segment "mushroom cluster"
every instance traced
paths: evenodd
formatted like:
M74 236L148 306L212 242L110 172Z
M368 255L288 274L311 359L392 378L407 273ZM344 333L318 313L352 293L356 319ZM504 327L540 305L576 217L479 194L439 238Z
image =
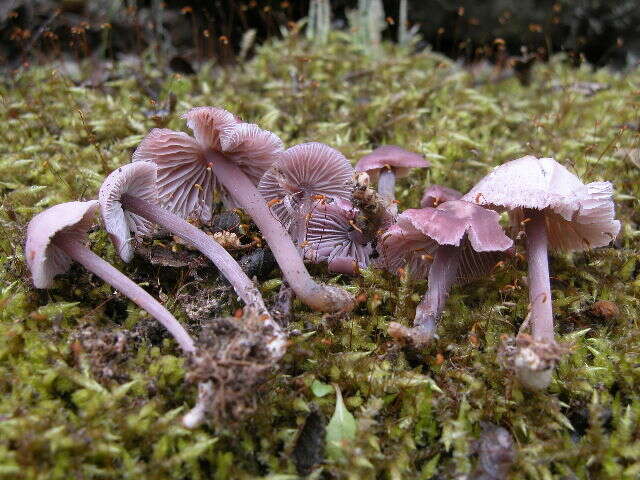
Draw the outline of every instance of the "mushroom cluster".
M133 258L137 242L162 232L170 233L203 253L229 282L245 306L245 318L251 318L251 341L262 350L260 371L278 362L285 352L288 335L274 317L289 309L281 303L294 295L310 308L325 312L348 312L356 305L355 296L341 288L315 281L308 272L304 262L327 263L329 271L356 276L364 268L381 268L394 275L406 270L412 277L428 279L428 289L417 308L412 328L395 321L389 323L389 335L412 349L424 348L436 337L437 325L452 286L489 274L496 263L513 254L514 239L525 236L529 261L530 317L532 336L522 333L512 352L513 366L524 386L534 389L546 388L561 349L554 340L547 250L579 250L607 245L618 233L621 224L615 219L610 182L585 183L551 158L524 157L496 168L465 195L446 186L430 185L425 192L419 208L398 213L394 182L414 168L426 168L430 164L420 155L395 146L381 146L353 166L339 151L320 143L307 143L286 148L276 134L244 122L228 111L212 107L196 107L183 115L194 136L166 129L154 129L142 140L129 164L119 167L104 180L96 200L58 204L35 216L28 225L25 255L36 288L51 288L55 276L64 273L75 260L154 316L172 335L198 371L199 397L195 407L184 419L185 426L194 427L218 414L211 407L223 363L214 360L225 342L194 341L175 317L147 292L88 248L87 234L97 210L119 256L127 263ZM251 217L274 255L290 293L278 296L271 313L255 283L220 243L193 224L211 222L216 196L228 206L239 207ZM512 225L506 234L500 223L501 211L507 211ZM378 192L369 187L370 181L378 182ZM215 343L218 353L206 350Z

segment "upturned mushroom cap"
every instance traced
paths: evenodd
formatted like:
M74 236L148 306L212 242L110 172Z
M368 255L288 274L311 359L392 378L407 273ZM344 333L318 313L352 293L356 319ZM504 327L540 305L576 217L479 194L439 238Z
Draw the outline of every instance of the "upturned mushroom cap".
M262 129L256 124L240 123L226 129L220 137L220 146L222 152L245 172L255 185L265 173L284 152L284 146L280 138L272 132Z
M349 202L342 200L337 200L331 203L323 203L319 202L315 205L307 224L304 252L306 258L313 263L328 262L332 270L341 273L356 273L357 269L367 267L373 249L368 239L359 231L355 227L354 221L358 212Z
M125 262L129 262L134 256L133 237L137 239L150 233L153 228L153 224L140 216L123 210L121 202L122 195L127 194L145 200L151 203L158 203L158 197L156 185L157 169L154 163L148 162L137 162L122 166L114 171L106 178L101 187L99 193L100 210L105 229L110 236L120 256Z
M72 259L51 242L58 233L72 234L80 243L85 243L87 238L87 232L92 225L95 213L99 206L99 202L95 200L83 202L69 202L56 205L34 216L28 225L25 247L25 256L28 267L32 273L33 283L36 288L48 288L52 286L53 278L57 275L66 272L72 263Z
M264 175L258 185L258 189L272 207L273 212L286 228L290 227L301 207L303 200L316 196L323 196L334 199L349 200L353 186L353 169L347 159L338 151L321 143L312 142L294 146L284 151L280 158Z
M458 200L462 197L462 193L454 189L442 185L432 184L424 192L423 196L420 203L421 207L436 207L442 203L453 200Z
M462 247L458 281L463 282L488 273L495 263L494 252L502 252L512 247L513 241L505 234L500 225L498 213L462 200L454 200L440 204L437 208L409 209L400 215L396 224L383 235L378 247L383 267L386 263L396 270L404 262L413 262L412 270L419 275L424 275L431 256L439 245L450 245Z
M262 175L276 160L283 151L282 141L274 134L261 129L256 125L243 123L227 110L211 107L198 107L190 110L183 116L194 133L194 138L182 132L178 132L167 129L153 129L140 144L133 155L132 162L147 161L154 162L158 168L158 193L160 202L163 207L184 218L194 214L204 222L211 220L213 195L220 187L211 169L212 165L206 157L206 152L210 150L222 153L241 168L255 185Z
M184 133L166 129L153 129L143 140L139 145L133 155L132 162L153 162L157 167L157 185L159 202L165 208L184 218L192 214L196 215L204 221L210 220L212 214L211 207L214 192L217 188L216 180L205 158L203 149L196 139Z
M220 151L220 138L224 130L241 122L237 117L227 110L215 107L196 107L191 109L181 117L186 120L187 126L193 131L196 140L203 148L210 148L217 151Z
M620 229L620 222L614 219L613 189L610 182L594 182L584 185L581 180L552 158L537 158L529 155L506 163L497 167L466 194L464 200L499 210L509 210L513 225L519 225L523 219L523 208L544 210L546 218L547 232L550 248L562 250L580 250L607 245L615 238Z
M386 145L377 148L373 151L360 159L355 166L356 172L367 172L373 181L377 181L380 171L384 168L390 168L394 170L396 177L400 178L407 175L410 169L415 168L425 168L430 166L430 162L425 159L422 155L408 151L400 147L391 145Z

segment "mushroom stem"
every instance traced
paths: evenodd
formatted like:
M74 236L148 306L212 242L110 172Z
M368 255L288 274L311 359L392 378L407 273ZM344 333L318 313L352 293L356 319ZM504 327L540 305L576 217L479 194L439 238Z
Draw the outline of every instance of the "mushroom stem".
M251 216L269 245L279 265L286 280L292 287L297 297L313 309L329 312L348 310L353 307L355 300L353 296L341 288L319 284L312 279L305 267L301 257L288 234L282 225L273 215L267 206L267 202L247 176L235 165L219 153L209 150L206 154L207 161L212 163L213 173L237 203Z
M395 200L395 174L392 168L383 168L380 172L377 187L379 194L391 200Z
M545 215L541 210L533 209L525 209L524 214L529 220L525 225L528 262L528 275L529 293L532 317L532 331L534 339L541 340L554 341L553 319L548 257L548 244Z
M122 293L155 318L166 328L179 344L183 351L190 353L195 352L194 342L182 325L177 321L175 317L147 292L125 275L75 239L73 235L58 233L52 242L71 258L82 265L89 271L93 273Z
M259 290L242 270L238 264L225 249L212 238L177 215L159 206L137 197L126 194L120 198L123 208L161 226L185 241L193 245L213 262L223 275L231 284L239 297L249 306L257 309L261 313L268 313Z
M434 260L429 270L428 279L428 289L416 310L416 314L414 320L414 329L427 339L433 339L437 325L437 321L442 313L450 290L455 280L460 262L459 247L451 245L442 245L438 247L434 256Z

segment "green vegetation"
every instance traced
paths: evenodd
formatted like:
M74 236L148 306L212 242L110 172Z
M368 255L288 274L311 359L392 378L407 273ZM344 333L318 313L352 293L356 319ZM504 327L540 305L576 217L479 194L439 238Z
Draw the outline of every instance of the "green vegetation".
M309 414L320 428L305 428L304 436L320 436L333 415L326 459L311 478L464 478L475 466L474 448L484 420L507 428L519 449L511 478L638 478L640 474L640 250L638 246L640 186L638 116L640 72L616 73L570 68L561 56L533 68L531 86L523 87L514 78L476 86L468 73L439 55L383 44L374 61L349 35L332 32L328 44L313 47L295 35L261 46L252 61L227 70L208 64L194 77L171 76L158 69L152 55L142 59L141 67L120 63L107 70L88 63L74 73L66 66L34 67L0 79L0 263L0 479L125 478L129 479L298 479L293 458L301 455L298 437ZM219 105L280 135L287 145L313 140L328 143L354 161L379 143L391 143L424 153L434 166L399 182L401 209L418 205L423 188L433 181L465 191L498 163L528 154L555 157L586 181L613 180L623 230L616 247L552 258L552 284L559 339L573 344L547 394L527 394L497 364L501 335L514 335L527 312L526 263L518 258L496 270L493 277L453 290L438 332L440 339L420 358L407 358L385 333L389 321L409 323L425 286L368 269L361 278L330 277L320 265L313 274L348 286L364 300L347 318L316 314L297 303L291 328L297 330L283 364L258 391L257 410L242 422L188 431L178 421L195 400L196 387L186 383L181 353L148 316L77 265L49 291L34 291L22 258L25 225L34 214L59 202L94 197L105 174L129 160L132 150L152 126L185 129L179 114L196 105ZM225 283L204 262L151 263L140 255L130 264L121 263L103 231L93 231L90 247L158 296L196 335L206 319L231 314L239 307ZM193 259L196 254L167 237L144 245L149 251ZM266 298L272 301L280 282L276 269L260 285ZM616 303L620 314L611 316L591 307L598 299ZM580 82L598 82L609 87L591 95ZM250 243L254 227L239 227L241 242ZM345 402L335 416L336 394L332 384L338 385Z

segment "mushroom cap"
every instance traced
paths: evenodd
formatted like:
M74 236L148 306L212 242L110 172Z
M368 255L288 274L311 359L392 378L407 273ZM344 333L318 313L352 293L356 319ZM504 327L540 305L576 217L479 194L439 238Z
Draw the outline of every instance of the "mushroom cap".
M185 133L166 129L153 129L143 140L139 145L133 155L132 162L153 162L157 167L157 186L159 202L163 207L184 218L188 217L193 214L198 216L203 222L211 220L213 195L217 187L217 182L205 158L203 148L195 139Z
M319 263L325 261L337 268L340 273L356 273L357 268L352 268L355 260L355 265L363 268L367 266L373 249L367 238L353 226L353 222L358 212L349 202L342 200L337 200L331 203L316 202L306 226L306 245L304 249L305 258L314 263ZM352 267L344 269L344 265L351 265ZM346 262L345 258L349 259L351 263Z
M47 209L33 217L27 226L27 236L25 246L25 258L32 275L34 286L38 288L48 288L52 286L53 278L57 275L66 272L72 263L72 259L52 242L56 234L61 233L73 235L80 243L85 243L87 239L87 232L92 225L95 213L99 206L99 202L95 200L83 202L74 201L56 205Z
M267 170L277 161L284 151L283 141L276 135L270 131L261 129L257 124L240 123L226 129L220 137L221 151L232 161L241 168L254 184L258 183Z
M537 158L530 155L507 163L497 167L474 187L462 198L467 201L499 210L509 210L513 226L517 226L524 218L523 209L527 208L541 210L545 212L549 244L551 248L561 250L580 250L607 245L615 238L620 229L620 222L614 219L613 187L610 182L594 182L584 185L581 180L552 158Z
M129 262L133 257L134 251L132 234L137 239L150 233L154 227L152 223L145 219L122 208L121 199L124 194L128 194L155 204L159 203L156 184L157 168L155 164L150 162L137 162L125 165L113 171L104 181L99 191L100 210L105 229L108 233L120 256L125 262Z
M224 130L241 122L237 117L227 110L215 107L208 107L204 106L191 109L181 116L186 120L187 126L193 131L196 141L204 148L210 148L220 152L220 138Z
M294 146L284 151L277 162L265 173L258 185L258 189L264 197L272 206L272 211L286 228L290 227L301 207L303 201L314 196L323 196L334 199L350 200L353 183L354 170L348 161L339 151L321 143L313 142Z
M362 157L356 164L355 169L358 172L367 172L370 176L372 181L377 181L379 174L382 169L391 167L394 171L397 178L405 177L411 168L429 167L430 163L422 155L408 151L400 147L391 145L385 145L377 148L370 153Z
M283 151L282 141L274 134L261 129L256 125L243 123L227 110L212 107L198 107L190 110L183 116L194 133L195 139L185 133L166 129L153 129L143 140L134 153L132 161L152 161L158 166L158 194L162 206L184 218L195 215L204 222L210 222L214 192L221 188L205 155L208 150L219 152L238 166L256 184L264 173L276 160Z
M504 232L499 223L499 213L462 200L453 200L440 204L437 208L410 209L400 214L396 224L383 235L378 247L383 267L390 266L393 272L405 262L409 262L415 276L424 276L438 245L449 245L461 247L461 261L458 273L458 282L466 281L486 274L495 264L499 256L494 253L511 249L513 242Z
M420 203L421 207L435 207L442 203L453 200L458 200L462 197L462 193L454 189L442 185L432 184L424 192L423 196Z

